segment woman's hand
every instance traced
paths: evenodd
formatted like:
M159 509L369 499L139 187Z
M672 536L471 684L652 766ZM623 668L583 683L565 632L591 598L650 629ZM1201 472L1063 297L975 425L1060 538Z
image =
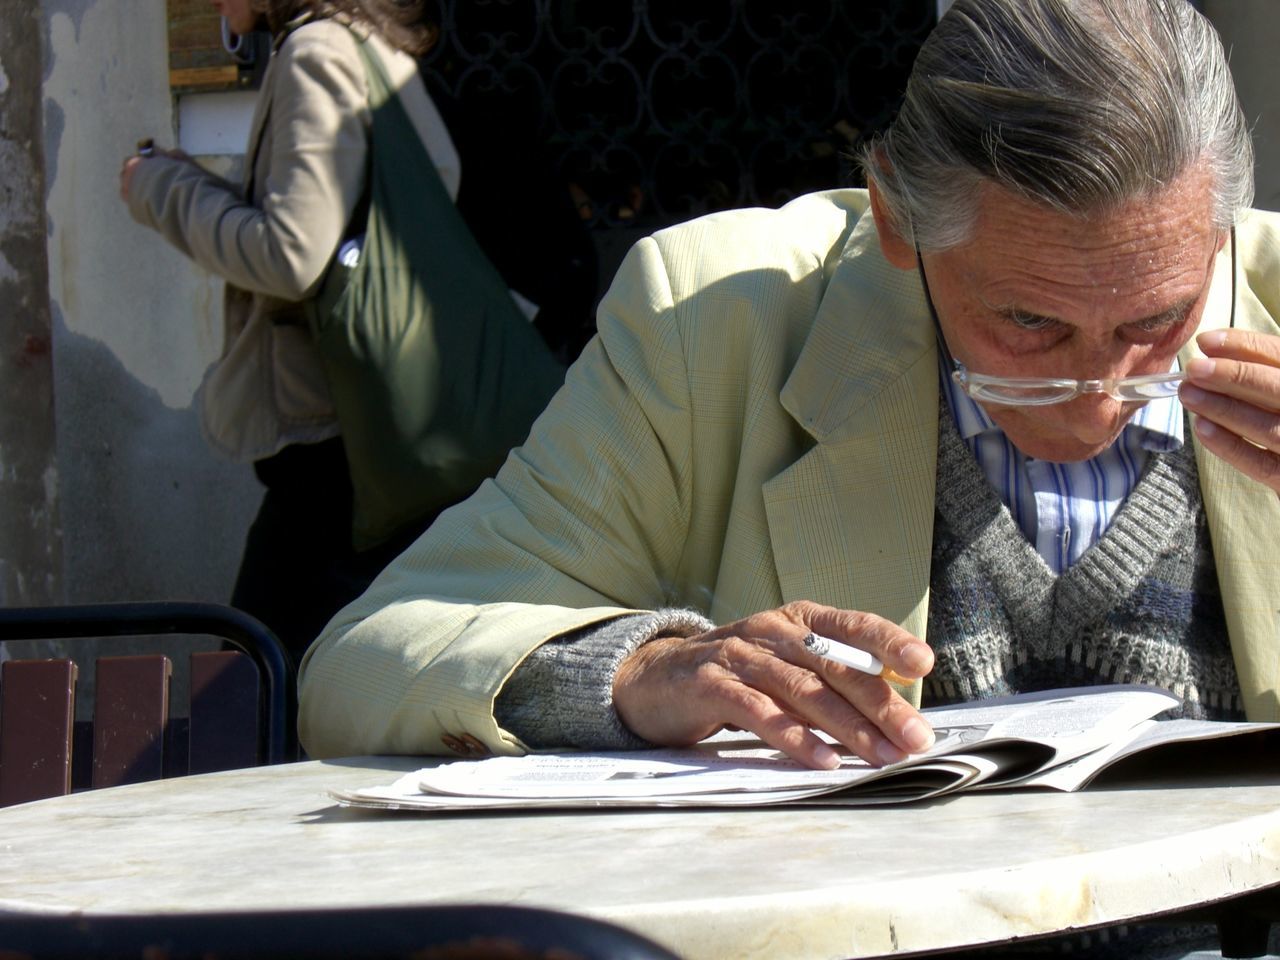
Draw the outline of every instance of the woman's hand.
M199 166L197 162L183 150L177 148L167 149L151 147L149 153L137 153L127 156L123 161L120 173L120 196L127 204L134 172L139 164L153 157L164 157L188 163L194 166Z
M727 727L747 730L806 766L831 769L839 764L838 753L812 731L821 729L868 763L883 765L929 749L934 734L921 715L883 679L821 658L805 650L804 638L812 632L864 649L902 676L914 679L927 674L933 665L933 653L925 643L883 617L798 601L689 638L661 638L645 644L623 662L614 681L614 704L623 722L637 735L663 745L689 745Z
M1187 366L1188 379L1180 389L1180 398L1185 407L1197 415L1194 429L1205 447L1246 475L1261 482L1280 494L1280 336L1237 330L1216 330L1201 334L1196 341L1206 357L1192 359Z
M119 176L119 182L120 196L124 202L128 204L131 183L134 172L139 163L144 162L147 158L135 154L127 156L122 164Z

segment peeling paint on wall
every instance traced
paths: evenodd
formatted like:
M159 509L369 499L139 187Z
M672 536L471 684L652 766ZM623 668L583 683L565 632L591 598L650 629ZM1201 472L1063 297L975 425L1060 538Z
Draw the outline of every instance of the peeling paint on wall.
M4 371L0 386L0 498L6 509L0 512L0 603L25 605L55 602L60 599L61 549L57 484L49 482L50 471L56 469L51 348L41 122L41 45L30 42L39 20L39 0L6 0L5 16L0 23L0 114L5 118L0 142L0 300L8 309L0 312L0 363Z
M133 220L119 197L118 170L139 136L152 135L161 143L176 143L174 101L168 86L167 5L123 3L118 0L15 0L43 11L43 77L39 107L43 120L45 289L56 413L56 456L42 489L55 492L63 534L62 586L69 602L182 597L225 602L229 596L245 534L262 493L249 467L217 461L201 435L191 401L205 369L221 350L221 284Z
M0 225L15 228L27 228L38 217L41 206L42 194L34 194L26 185L37 183L31 155L30 130L24 137L21 127L16 127L11 123L6 123L5 133L13 133L17 136L0 136L0 169L5 171L3 183L0 193Z
M56 178L58 151L58 147L62 140L66 124L64 111L54 100L46 98L44 104L43 132L45 161L44 182L46 191L45 202L47 207L48 199L47 191L51 190ZM51 217L48 228L51 233L53 228Z
M170 409L188 410L205 369L221 353L221 285L153 232L135 224L118 194L118 169L141 135L151 135L162 145L176 143L174 102L167 85L167 25L163 4L144 14L122 15L118 2L99 0L95 3L61 4L48 17L49 51L54 63L44 86L45 143L48 192L50 296L68 331L102 341L135 379L156 390Z
M87 13L98 5L99 0L44 0L43 6L47 20L57 16L65 17L71 22L76 40L80 40L83 21ZM133 20L131 13L125 10L121 10L124 19Z

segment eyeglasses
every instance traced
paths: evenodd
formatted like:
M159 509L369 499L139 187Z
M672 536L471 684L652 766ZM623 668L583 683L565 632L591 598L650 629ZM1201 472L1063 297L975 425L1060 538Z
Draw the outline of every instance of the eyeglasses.
M951 376L969 397L982 402L1014 406L1037 406L1064 403L1084 394L1103 393L1116 400L1144 402L1174 396L1186 375L1182 371L1096 380L1083 380L1048 378L1003 378L971 373L957 361Z
M1120 401L1143 402L1175 396L1186 374L1180 371L1115 378L1078 380L1066 378L1006 378L973 373L953 357L947 346L932 298L920 251L917 246L917 265L930 314L934 324L939 349L952 371L951 376L966 394L977 401L1010 406L1040 406L1064 403L1084 394L1103 394ZM1236 252L1235 231L1233 226L1230 232L1231 254L1231 307L1229 327L1234 327L1236 299Z

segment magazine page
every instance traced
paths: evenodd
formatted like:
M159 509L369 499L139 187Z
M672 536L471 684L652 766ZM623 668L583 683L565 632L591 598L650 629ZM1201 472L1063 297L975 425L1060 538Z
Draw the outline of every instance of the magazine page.
M1118 770L1122 762L1138 754L1177 744L1202 743L1245 734L1270 733L1280 729L1280 725L1269 723L1229 722L1184 719L1149 721L1134 729L1133 736L1056 767L1032 775L1019 782L1021 786L1044 787L1065 791L1075 791L1087 785L1104 770ZM1189 749L1185 756L1181 756L1182 766L1189 773L1194 774L1199 766Z
M848 754L836 770L811 770L753 739L717 737L694 748L596 753L547 753L447 763L423 770L419 785L424 793L530 799L570 798L639 798L731 793L809 790L818 793L850 788L864 781L882 778L942 756L991 750L1001 768L988 776L1014 778L1121 739L1136 724L1178 702L1164 691L1139 687L1098 687L1010 698L924 712L938 737L931 751L880 769Z
M344 802L385 803L436 809L560 805L756 805L825 797L852 802L865 793L867 802L897 802L934 796L984 783L996 785L1015 782L1113 743L1126 743L1144 721L1179 702L1168 693L1153 688L1119 686L1059 690L923 711L938 737L932 750L887 767L874 767L847 753L836 770L810 770L747 734L724 732L692 748L608 753L545 753L448 762L426 767L390 788L375 787L338 797Z
M460 761L422 770L418 786L423 793L527 799L578 798L619 798L628 799L732 793L759 793L844 787L856 774L844 765L832 771L808 769L766 747L744 750L648 750L607 753L532 754L515 757L497 757L477 762Z
M793 803L832 803L840 805L875 805L925 799L960 789L994 769L986 760L976 757L973 766L963 760L948 759L914 765L891 777L859 782L858 790L850 791L829 787L769 790L761 792L744 791L736 786L733 791L681 794L619 794L595 796L585 793L540 797L505 797L460 795L424 792L419 785L424 769L405 775L391 785L345 791L329 790L330 797L347 806L373 808L436 811L645 807L652 808L703 807L754 807Z
M1060 689L998 698L921 711L933 727L938 741L926 757L963 751L1000 754L1002 768L984 780L989 787L1017 782L1038 771L1051 768L1113 744L1126 744L1148 719L1182 702L1163 689L1140 685L1120 685ZM959 740L963 747L953 746Z

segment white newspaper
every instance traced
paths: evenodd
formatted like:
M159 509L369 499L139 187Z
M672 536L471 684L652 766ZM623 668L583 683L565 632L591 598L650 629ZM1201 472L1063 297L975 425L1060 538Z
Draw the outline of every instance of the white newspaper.
M1068 791L1080 789L1102 770L1127 757L1160 745L1280 729L1280 725L1151 719L1181 702L1166 691L1142 686L1101 686L1036 693L922 711L937 735L932 750L892 765L877 768L846 752L836 770L809 770L748 734L724 732L692 748L617 752L544 753L442 763L415 771L388 785L330 793L341 803L354 806L438 810L592 807L756 806L783 803L882 804L917 800L963 790L1032 786Z

